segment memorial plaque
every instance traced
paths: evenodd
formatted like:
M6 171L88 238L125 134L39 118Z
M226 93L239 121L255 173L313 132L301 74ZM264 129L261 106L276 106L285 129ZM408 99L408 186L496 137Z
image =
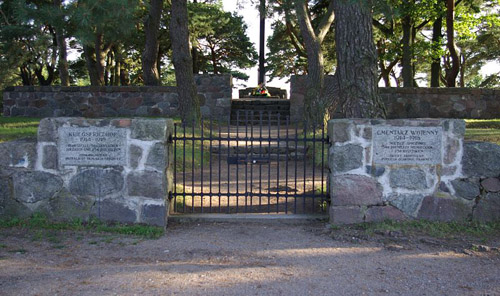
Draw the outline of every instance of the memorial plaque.
M374 150L373 161L376 164L413 164L417 165L424 164L440 164L442 161L442 127L405 127L383 126L377 126L373 128L373 152Z
M62 165L87 165L98 166L123 165L127 165L127 133L126 129L90 127L61 127L58 131L59 139L58 143L59 155L59 163Z

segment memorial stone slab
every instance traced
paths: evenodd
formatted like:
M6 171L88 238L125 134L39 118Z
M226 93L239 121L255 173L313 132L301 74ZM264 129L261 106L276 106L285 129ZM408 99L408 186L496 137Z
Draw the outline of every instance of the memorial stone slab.
M115 165L122 166L127 164L127 130L109 127L61 127L58 131L59 139L58 143L59 157L59 163L60 165L111 166Z
M374 164L391 165L435 165L442 163L442 127L417 127L407 126L403 127L395 126L373 126L373 148L374 152L373 159Z

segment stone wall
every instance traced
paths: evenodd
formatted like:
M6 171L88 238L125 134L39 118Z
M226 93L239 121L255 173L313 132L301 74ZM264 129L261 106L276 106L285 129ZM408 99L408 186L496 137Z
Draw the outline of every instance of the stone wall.
M90 86L82 87L65 87L57 86L31 87L9 87L5 89L3 96L3 116L51 117L72 116L95 117L140 116L157 116L170 117L178 115L178 96L176 92L176 87L161 86L157 87L145 86L112 86L94 87ZM201 113L205 117L228 121L230 112L232 91L232 77L228 75L198 75L195 79L201 102Z
M45 118L40 123L37 140L19 140L0 144L0 217L25 217L39 211L56 220L70 220L76 218L86 220L94 216L106 221L115 221L127 223L142 223L162 226L166 226L168 206L168 193L172 185L170 165L172 152L167 143L173 128L173 121L168 119L95 119L73 118ZM69 130L75 136L79 136L80 131L94 131L95 135L89 135L91 144L77 144L78 140L65 143L65 132ZM100 146L94 143L100 133L107 137L107 133L117 133L119 140L123 140L124 145L112 145L109 139L104 140ZM108 161L103 151L111 151L107 155L122 155L116 164ZM72 157L78 147L80 155L89 158L79 165L67 163L78 163L79 159ZM86 137L79 141L88 141Z
M500 220L500 146L491 143L475 142L463 142L465 124L463 120L443 119L412 120L406 119L397 120L343 119L329 120L328 131L331 144L329 154L331 200L330 215L332 223L341 224L380 221L387 219L401 220L414 218L443 221L458 221L472 219L481 221ZM401 142L381 141L388 133L397 140L399 129L404 136L405 130L427 133L435 133L440 135L433 138L435 141L416 138L402 138ZM412 159L410 153L425 155ZM394 155L384 155L388 151L396 151ZM403 156L396 159L397 152Z
M379 88L380 93L387 109L389 119L406 118L470 118L483 119L500 118L500 89L451 88ZM305 76L292 76L290 84L291 116L292 120L302 120L304 93L305 95ZM325 77L325 84L332 83L333 76L329 76ZM335 118L342 118L341 114L336 114Z

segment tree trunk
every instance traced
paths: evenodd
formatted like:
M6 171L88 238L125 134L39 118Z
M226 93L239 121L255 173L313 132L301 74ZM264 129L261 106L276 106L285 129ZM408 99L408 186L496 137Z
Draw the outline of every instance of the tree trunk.
M113 51L114 51L115 64L114 77L113 85L118 86L120 85L120 78L122 59L121 50L119 46L115 46Z
M170 22L170 31L172 47L172 60L174 64L179 104L179 110L181 118L184 123L189 123L194 122L199 125L200 119L200 106L193 74L192 71L193 68L189 45L188 17L186 0L172 0L171 7L171 14L172 18Z
M440 62L440 58L439 56L435 56L432 61L431 68L431 87L439 87L440 85L441 66ZM433 47L437 47L441 45L442 39L442 32L441 34L442 26L442 17L439 17L434 21L433 26L433 34L432 39Z
M373 40L371 6L371 1L337 0L333 1L336 18L335 27L335 37L337 57L337 69L335 74L337 79L338 85L337 98L340 98L341 108L342 113L347 117L356 118L376 118L385 117L385 107L378 92L377 79L377 59L375 46Z
M144 24L145 28L145 49L142 56L142 66L145 85L160 85L160 79L157 64L158 51L159 47L158 37L158 33L163 4L163 0L150 0L149 14Z
M403 47L402 62L402 67L403 87L413 87L413 81L414 79L412 61L413 56L411 40L412 40L412 21L410 15L404 15L402 22L403 35L402 40Z
M97 72L96 62L94 58L95 52L94 54L94 49L89 46L83 46L83 49L87 68L89 75L90 81L92 86L97 86L101 85L100 83L99 76Z
M304 99L304 119L307 124L311 126L317 126L323 123L326 118L327 112L332 103L331 96L324 96L324 69L323 54L321 49L321 45L327 32L329 30L334 18L333 13L334 4L330 2L327 13L326 13L316 31L313 29L310 17L308 13L307 5L307 1L301 0L295 0L295 7L299 23L300 30L305 44L308 62L306 92Z
M265 0L260 0L259 8L260 24L259 47L259 56L258 79L258 84L265 84L266 81L265 76L265 12Z
M69 86L70 84L69 79L69 75L67 57L67 50L66 39L64 36L64 29L59 26L55 26L55 30L57 43L58 47L58 67L60 80L62 86ZM61 0L54 0L53 3L56 8L60 10L61 4Z
M20 72L20 78L21 76L23 86L29 86L34 84L33 81L33 77L30 70L29 69L26 65L24 65L19 68Z
M465 55L461 54L460 71L459 81L460 81L459 85L461 88L465 87L465 77L466 63L466 59Z
M107 54L106 52L102 50L103 36L102 34L98 33L96 36L96 40L94 46L96 61L95 65L98 79L99 79L99 85L105 85L105 65Z
M448 43L447 41L447 46L451 56L452 62L451 68L447 75L446 79L448 87L456 87L456 79L458 75L460 66L460 62L456 47L454 40L454 16L455 4L454 0L447 0L447 14L446 19L447 37Z

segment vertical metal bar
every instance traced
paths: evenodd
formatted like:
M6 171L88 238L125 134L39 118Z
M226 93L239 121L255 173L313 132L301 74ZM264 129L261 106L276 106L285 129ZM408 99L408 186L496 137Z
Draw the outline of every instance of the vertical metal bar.
M255 160L251 159L252 160L250 166L250 208L254 207L253 206L253 167L254 161ZM250 134L251 132L250 138L252 139L250 149L252 158L254 157L254 143L253 139L254 137L254 132L253 128L254 118L255 114L254 111L251 111L251 127Z
M307 161L307 154L306 156L307 148L306 150L307 144L307 124L305 121L304 126L304 130L303 134L304 140L304 147L303 166L303 179L304 183L303 190L303 213L305 213L306 205L306 183L307 177L306 178L307 169L306 171Z
M200 158L201 156L201 161L200 170L201 168L200 177L200 190L200 199L201 213L203 213L203 198L204 200L203 189L204 185L203 180L203 174L204 174L203 170L204 166L203 167L204 157L203 159L204 153L204 133L203 131L204 127L203 120L203 116L201 119L200 126L201 130L200 134L201 144L201 153Z
M289 175L288 170L289 150L289 141L288 143L289 137L289 116L287 116L286 119L286 140L285 169L285 214L289 213L288 212L288 179Z
M192 170L191 174L192 178L192 198L191 213L195 212L194 211L195 190L195 144L195 122L193 119L192 126L192 137L191 135L192 143L192 161L191 159L192 165Z
M278 127L277 134L277 162L276 181L277 192L276 196L277 200L276 201L276 213L279 213L279 207L280 189L279 185L280 165L280 156L281 158L280 149L280 127L281 129L280 123L281 119L280 118L281 113L277 113L277 129Z
M227 214L231 213L230 212L230 170L231 168L228 161L227 162L227 210ZM230 134L230 129L231 121L230 119L228 120L227 137L228 144L227 151L227 158L229 161L230 156L231 145L230 142L231 139Z
M297 176L298 172L298 121L296 121L295 124L295 153L294 172L294 185L295 191L294 196L294 214L298 213L297 212L297 208L298 188Z
M245 123L246 121L245 128L245 155L246 153L245 160L245 214L248 210L247 204L248 194L248 148L248 110L246 110L246 114Z
M174 160L173 158L174 166L173 170L174 174L173 178L174 180L174 189L173 187L174 193L174 200L173 198L174 206L174 212L176 212L178 211L177 206L177 173L176 175L177 167L176 157L177 155L177 145L176 147L177 141L177 124L174 124L174 138L173 142L174 150Z
M272 112L268 111L268 185L267 208L267 212L270 213L270 202L271 178L271 113Z
M187 124L183 123L183 213L187 212L186 211L186 125Z
M239 207L239 120L240 110L238 110L237 115L236 135L236 213L238 213Z
M210 128L209 141L209 192L210 198L209 196L210 202L210 213L212 213L212 192L213 194L212 187L212 164L213 140L213 120L211 117L209 128Z
M312 210L314 213L315 206L314 208L315 202L315 170L316 166L315 161L315 155L316 149L315 151L316 137L316 126L313 126L312 153L312 185L313 183L312 192Z
M323 123L322 128L322 136L321 141L322 148L321 157L321 191L322 201L323 203L324 195L324 158L325 150L324 152L325 144L325 127Z
M262 203L262 162L263 158L262 147L263 138L262 140L263 134L263 112L262 110L258 113L260 113L259 120L259 160L260 158L259 167L259 211L261 211Z
M218 206L219 214L221 211L221 199L222 195L221 186L221 164L222 152L221 147L222 149L222 144L221 123L219 123L218 126L218 144L219 148L218 161L218 198L219 196Z

